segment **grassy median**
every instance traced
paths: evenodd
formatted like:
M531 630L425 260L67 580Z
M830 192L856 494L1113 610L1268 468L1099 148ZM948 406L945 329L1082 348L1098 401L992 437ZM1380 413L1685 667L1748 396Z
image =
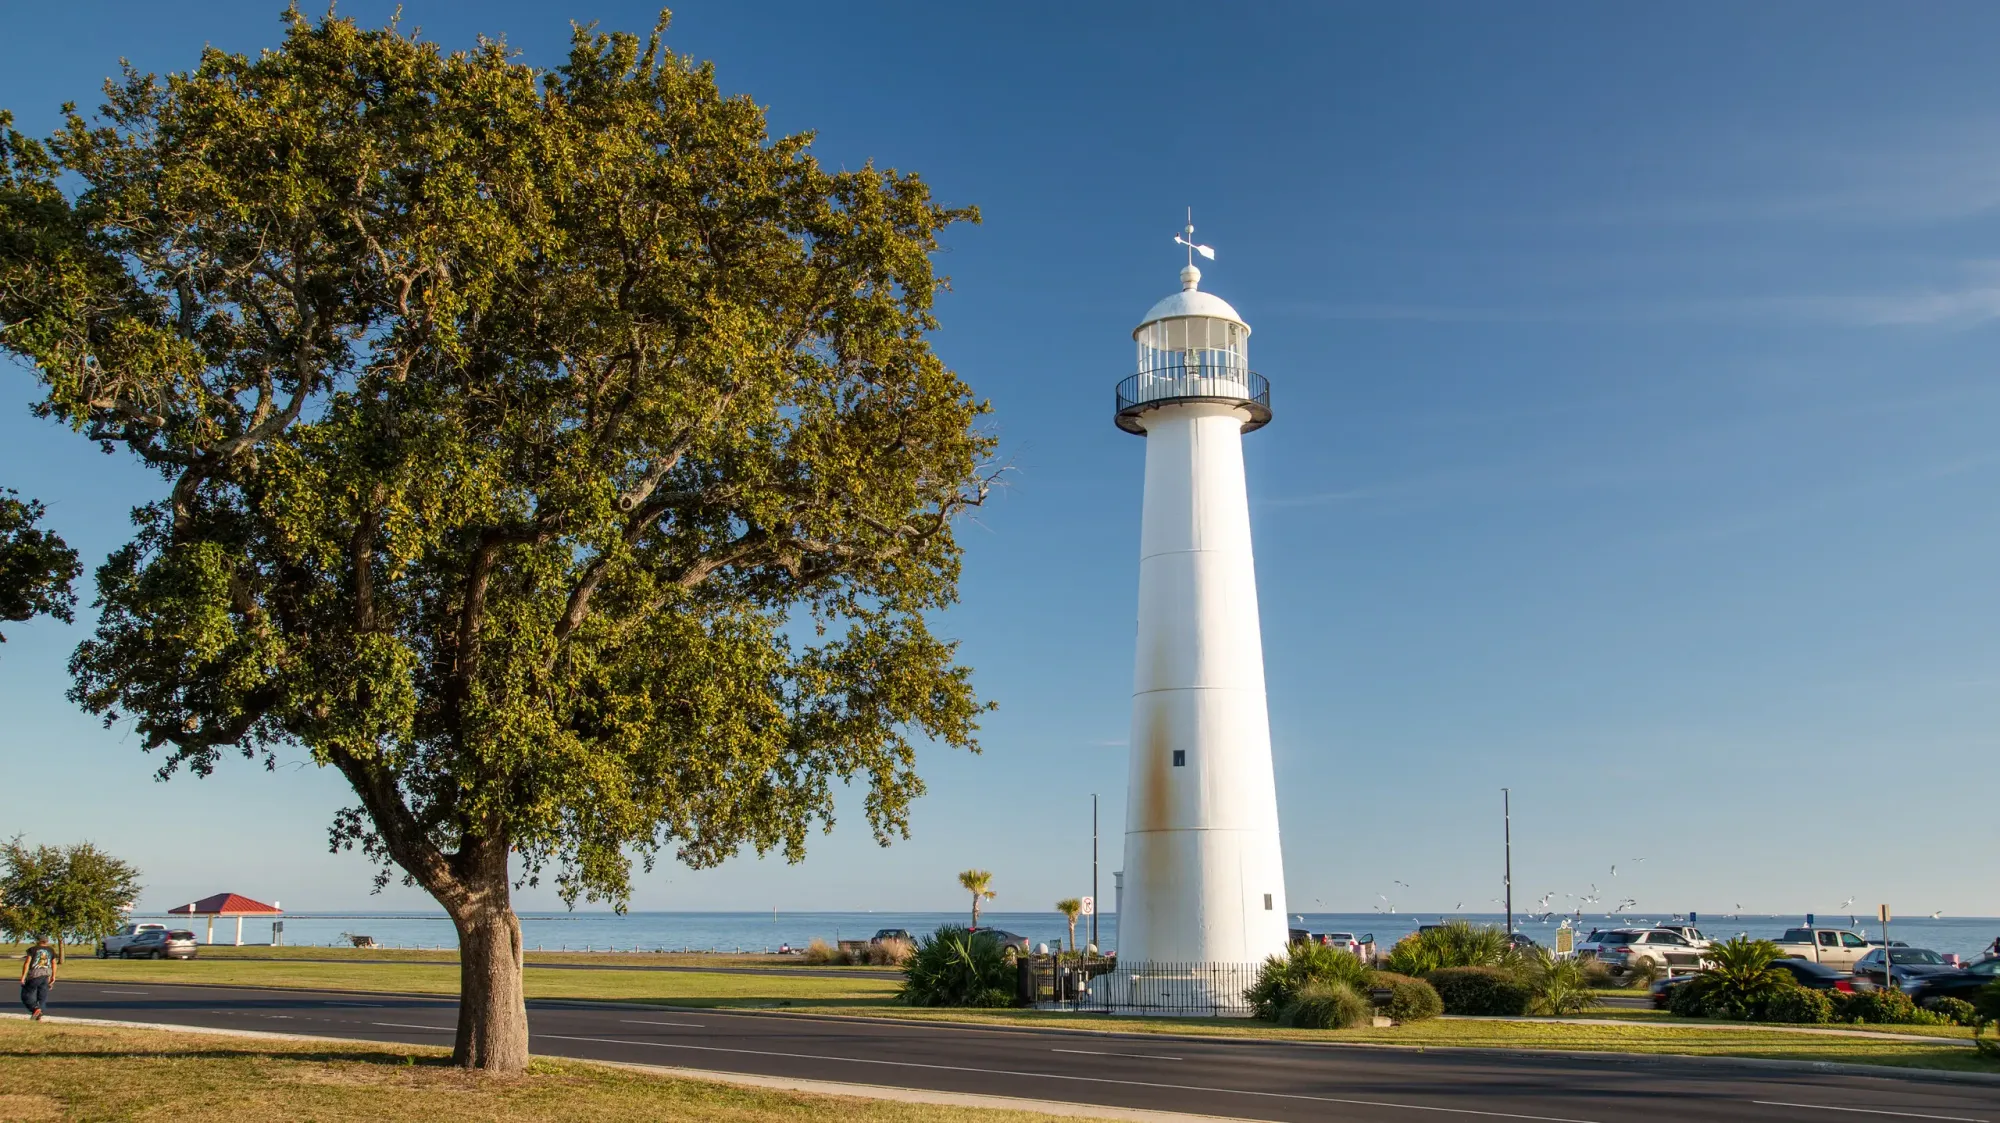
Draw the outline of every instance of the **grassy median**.
M1540 1019L1497 1020L1445 1018L1386 1028L1317 1031L1282 1028L1243 1019L1147 1017L1117 1018L1096 1015L1020 1010L933 1010L870 1006L820 1009L803 1013L879 1016L985 1025L1096 1030L1132 1034L1164 1034L1341 1044L1636 1053L1832 1062L2000 1074L2000 1064L1982 1060L1970 1044L1970 1029L1933 1027L1823 1027L1856 1029L1923 1028L1931 1031L1898 1040L1788 1031L1781 1028L1632 1019L1631 1024L1578 1024Z
M670 1003L679 1005L758 1007L888 1004L898 984L895 980L831 971L825 977L690 971L529 970L523 974L527 997ZM61 969L61 980L285 987L370 992L456 995L460 972L454 963L331 963L296 960L254 960L213 957L190 960L130 961L72 957Z
M0 1120L163 1120L189 1117L428 1123L460 1119L515 1121L635 1119L743 1123L836 1119L875 1123L1035 1123L1055 1116L792 1093L657 1076L573 1062L537 1060L522 1077L481 1077L448 1066L444 1050L365 1043L302 1042L0 1019Z

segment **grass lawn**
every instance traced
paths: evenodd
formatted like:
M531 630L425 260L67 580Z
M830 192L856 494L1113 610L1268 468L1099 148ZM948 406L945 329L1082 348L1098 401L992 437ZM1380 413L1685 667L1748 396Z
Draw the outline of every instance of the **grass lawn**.
M655 1002L694 1006L845 1006L887 1004L899 983L893 980L832 971L825 977L688 971L656 972L631 971L529 970L523 974L526 997ZM61 969L59 980L289 987L384 993L389 992L456 995L460 983L457 964L415 962L382 964L199 958L190 961L112 960L72 957Z
M0 1019L0 1120L179 1120L194 1112L204 1118L414 1121L420 1123L457 1119L512 1121L636 1119L744 1123L837 1119L862 1123L1027 1123L1057 1118L1039 1114L884 1102L748 1088L643 1074L570 1062L537 1060L523 1077L481 1077L451 1068L444 1050L365 1043L301 1042Z
M1019 1010L929 1010L890 1006L816 1009L805 1013L881 1016L981 1024L1093 1029L1106 1031L1384 1045L1622 1052L1815 1061L2000 1073L2000 1064L1982 1060L1970 1044L1970 1030L1929 1027L1931 1035L1912 1034L1907 1042L1794 1033L1768 1028L1744 1029L1658 1019L1633 1019L1632 1025L1580 1025L1538 1020L1499 1021L1438 1019L1389 1028L1322 1031L1285 1029L1243 1019L1119 1017Z
M601 964L621 966L720 967L769 967L820 970L833 974L857 969L852 967L806 964L800 956L687 952L527 951L523 957L527 964ZM457 949L363 949L313 946L203 945L197 956L210 959L378 961L421 963L458 963ZM68 962L94 958L94 945L68 948ZM0 955L18 959L26 945L0 943Z

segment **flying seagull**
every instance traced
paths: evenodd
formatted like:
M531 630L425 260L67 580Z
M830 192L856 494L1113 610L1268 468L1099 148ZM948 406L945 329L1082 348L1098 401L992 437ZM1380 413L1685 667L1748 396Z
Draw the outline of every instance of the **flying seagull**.
M1851 908L1856 898L1851 896L1838 907L1841 909L1846 909Z

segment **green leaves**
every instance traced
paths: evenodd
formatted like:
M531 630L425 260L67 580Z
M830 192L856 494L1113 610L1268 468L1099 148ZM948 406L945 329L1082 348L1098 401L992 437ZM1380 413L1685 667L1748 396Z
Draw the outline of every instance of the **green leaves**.
M137 869L85 842L68 847L43 846L28 848L17 837L0 849L4 872L0 872L0 930L11 940L29 940L43 934L59 941L87 941L106 935L123 923L122 907L134 902L140 890Z
M754 101L720 94L711 69L671 54L660 38L578 31L566 66L536 72L493 43L451 54L401 31L291 14L283 46L251 57L209 50L193 72L108 82L104 110L37 142L0 125L0 345L33 365L45 393L37 408L159 470L166 486L99 574L100 628L73 658L77 700L109 721L130 718L163 767L206 773L229 751L274 762L289 747L343 773L359 799L332 837L393 863L455 910L505 897L508 876L552 873L566 896L623 901L634 860L712 865L745 848L800 858L811 830L830 828L837 787L865 786L864 815L880 842L906 834L920 745L975 747L980 702L953 643L931 633L925 615L956 598L955 516L984 500L993 441L978 428L986 407L930 350L939 233L976 212L939 206L915 174L821 169L804 137L772 138Z
M68 623L76 600L71 586L80 569L75 552L58 536L37 526L47 511L38 500L21 500L13 489L0 489L0 620L19 622L44 614Z

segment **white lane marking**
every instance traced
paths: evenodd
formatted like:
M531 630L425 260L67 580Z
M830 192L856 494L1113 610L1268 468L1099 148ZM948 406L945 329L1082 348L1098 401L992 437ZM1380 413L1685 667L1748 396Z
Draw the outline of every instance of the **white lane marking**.
M139 990L127 990L102 988L99 993L108 994L135 995L143 995L150 992Z
M355 1007L386 1008L387 1004L330 1000L326 1000L325 1005Z
M1836 1106L1830 1105L1815 1105L1774 1101L1749 1101L1754 1104L1851 1113L1873 1114L1897 1117L1947 1121L1951 1123L1988 1123L1984 1120L1968 1117L1961 1117Z
M1159 1059L1173 1061L1180 1061L1185 1059L1177 1056L1115 1052L1075 1049L1053 1048L1052 1052L1060 1053L1101 1056L1125 1057L1147 1059Z
M549 1034L532 1034L545 1039L607 1044L634 1045L678 1050L840 1062L844 1064L871 1065L1034 1078L1096 1084L1238 1095L1287 1100L1375 1107L1480 1117L1528 1120L1537 1123L1600 1123L1596 1121L1480 1110L1217 1087L1161 1083L1132 1080L883 1060L877 1059L758 1050Z
M691 1028L705 1028L702 1024L670 1021L649 1021L643 1020L621 1019L622 1024L652 1025Z
M441 1027L401 1023L370 1022L370 1025L395 1028L407 1028L432 1031L433 1032L450 1033L455 1032L455 1027Z

